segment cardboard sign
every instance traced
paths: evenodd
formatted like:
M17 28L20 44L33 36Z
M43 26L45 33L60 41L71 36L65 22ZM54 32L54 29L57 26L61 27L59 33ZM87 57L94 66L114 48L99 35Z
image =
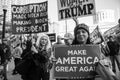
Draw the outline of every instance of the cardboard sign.
M98 45L87 45L81 46L83 45L79 46L80 45L76 46L66 46L56 47L55 50L55 57L57 60L54 66L54 78L90 78L95 76L95 63L99 61L100 50Z
M15 34L24 34L33 33L44 32L48 32L48 11L47 7L48 5L47 0L46 2L38 3L23 5L12 5L12 33Z
M84 16L93 15L95 14L95 1L93 0L57 0L58 6L58 19L60 20L76 17L80 17Z

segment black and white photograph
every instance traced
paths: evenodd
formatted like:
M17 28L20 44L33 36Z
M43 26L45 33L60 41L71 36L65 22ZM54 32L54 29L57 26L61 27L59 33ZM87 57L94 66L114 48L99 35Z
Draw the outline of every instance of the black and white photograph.
M0 0L0 80L120 80L120 0Z

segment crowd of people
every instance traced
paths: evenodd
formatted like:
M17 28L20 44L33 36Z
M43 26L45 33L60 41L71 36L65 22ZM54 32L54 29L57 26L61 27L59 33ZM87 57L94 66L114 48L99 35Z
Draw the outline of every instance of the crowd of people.
M3 64L12 59L14 59L15 64L15 68L13 71L13 75L18 74L20 74L22 79L25 80L50 80L50 70L51 70L53 66L55 61L56 61L54 55L55 55L54 51L54 47L59 46L64 46L79 45L92 44L90 41L90 37L89 26L83 23L79 24L78 23L74 29L74 35L70 34L72 33L66 33L62 38L59 34L57 37L57 42L53 44L51 42L48 36L49 35L47 35L43 33L39 33L36 39L35 40L34 38L35 42L33 42L32 38L28 38L24 43L20 43L18 44L14 47L8 46L3 39L3 43L0 44L0 48L1 64ZM104 42L105 48L103 48L101 48L101 59L108 57L110 58L112 64L112 68L111 68L114 73L116 72L116 66L115 62L117 62L117 65L120 71L120 43L117 39L112 36L109 36L107 43L105 43ZM95 80L95 77L91 78L83 79L55 79L58 80ZM106 47L107 45L108 49L108 52L107 49L105 49ZM61 41L64 40L64 43ZM98 72L97 74L99 74ZM117 78L115 79L117 80Z

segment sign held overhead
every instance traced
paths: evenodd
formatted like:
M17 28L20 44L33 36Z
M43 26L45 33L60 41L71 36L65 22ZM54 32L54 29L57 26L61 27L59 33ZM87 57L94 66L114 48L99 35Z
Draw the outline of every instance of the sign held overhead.
M75 17L80 17L84 16L93 15L95 14L95 1L93 0L57 0L58 4L58 19L61 20L67 19Z
M12 30L14 31L11 31L15 34L24 34L35 33L44 32L48 32L48 10L47 8L48 4L46 0L45 2L39 3L30 4L24 5L12 5Z

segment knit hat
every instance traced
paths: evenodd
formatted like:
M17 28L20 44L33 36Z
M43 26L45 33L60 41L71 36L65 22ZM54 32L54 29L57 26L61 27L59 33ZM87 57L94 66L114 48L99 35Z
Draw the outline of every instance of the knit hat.
M64 39L74 39L73 35L71 33L67 33L64 35Z
M78 29L83 29L87 31L89 35L89 28L86 24L82 23L83 24L78 24L74 29L74 34L75 36Z

